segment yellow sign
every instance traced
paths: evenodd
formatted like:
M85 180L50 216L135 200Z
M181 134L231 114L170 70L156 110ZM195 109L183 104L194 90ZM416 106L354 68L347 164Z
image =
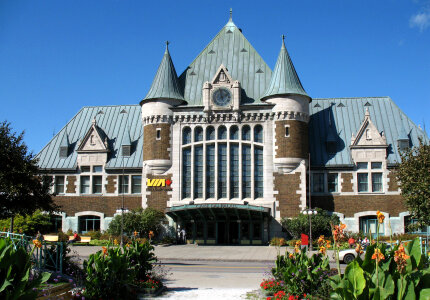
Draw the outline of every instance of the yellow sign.
M161 187L170 186L171 182L171 180L161 179L147 179L147 186L150 187Z

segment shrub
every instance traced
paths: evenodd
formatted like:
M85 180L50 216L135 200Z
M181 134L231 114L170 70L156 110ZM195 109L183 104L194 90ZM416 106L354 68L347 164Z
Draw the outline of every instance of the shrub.
M152 264L156 262L157 260L153 252L154 248L147 240L143 243L135 241L133 243L129 244L125 247L125 253L130 263L134 266L136 274L136 280L146 280L152 270Z
M48 273L37 274L34 270L31 269L31 253L29 253L22 247L18 247L16 250L10 239L0 239L0 299L35 299L37 296L37 289L50 278L50 274Z
M51 230L52 224L50 220L50 215L42 213L39 209L32 214L23 216L21 215L16 215L14 218L14 230L17 232L22 232L30 236L35 236L38 230L39 232L46 233ZM10 219L2 219L0 222L0 228L10 228Z
M133 236L134 231L138 232L138 236L141 237L147 238L150 231L153 231L156 235L160 232L161 228L161 224L165 219L164 213L152 208L146 208L145 210L141 209L133 210L124 214L124 233L130 236ZM121 232L121 215L118 215L110 222L108 232L109 234L120 236Z
M327 211L317 208L318 214L311 216L312 220L312 235L314 238L322 235L327 236L331 236L331 230L330 223L339 224L339 217L336 215L330 215ZM299 239L301 234L304 233L309 235L309 215L300 214L298 217L290 219L286 218L282 219L281 223L285 230L289 233L291 237L295 239Z
M284 238L281 238L275 237L271 239L270 244L272 246L285 246L286 244L286 242Z
M84 235L87 236L91 237L91 239L100 239L101 235L102 235L100 231L89 231Z

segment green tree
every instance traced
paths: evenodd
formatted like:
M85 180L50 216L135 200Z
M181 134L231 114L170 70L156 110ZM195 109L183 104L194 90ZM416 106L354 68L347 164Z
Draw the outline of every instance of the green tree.
M403 198L408 209L421 226L426 225L430 225L430 145L426 144L421 140L419 145L410 149L401 152L401 162L397 169L397 175Z
M23 140L23 132L18 135L11 130L10 123L5 121L0 124L0 219L9 218L13 217L18 214L25 215L31 214L38 209L49 212L56 210L57 208L51 197L50 189L51 183L48 177L40 177L36 159L33 154L28 152L28 149Z
M312 236L314 240L320 236L320 235L331 236L331 229L330 224L339 224L339 217L336 215L330 215L327 211L317 208L317 214L311 216L312 220ZM284 218L280 221L282 225L289 234L295 239L299 239L302 232L309 235L310 230L309 221L309 215L299 214L300 215L292 219Z
M130 236L132 235L134 231L138 231L140 236L148 238L149 231L153 231L155 235L160 232L162 221L166 220L163 212L157 210L152 208L148 208L144 209L140 208L141 209L133 210L124 214L124 233ZM110 222L108 230L109 233L115 235L121 235L121 215L119 214Z

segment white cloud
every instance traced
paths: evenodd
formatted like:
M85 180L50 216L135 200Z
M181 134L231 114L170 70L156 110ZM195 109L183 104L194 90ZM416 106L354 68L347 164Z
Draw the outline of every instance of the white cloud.
M430 26L430 11L426 11L428 12L422 12L412 16L410 19L410 27L418 27L421 32L425 30L426 28Z

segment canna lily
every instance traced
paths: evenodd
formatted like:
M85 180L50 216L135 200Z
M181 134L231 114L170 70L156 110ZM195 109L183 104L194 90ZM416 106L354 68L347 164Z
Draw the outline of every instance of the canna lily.
M398 271L402 274L407 264L406 260L410 258L405 252L405 250L403 244L400 244L399 248L395 251L394 260L396 262Z
M375 259L378 262L385 259L385 257L381 252L379 248L375 248L374 254L372 255L371 259Z
M41 248L42 247L42 243L37 239L34 239L33 242L34 246L38 248Z
M324 255L326 255L326 247L322 246L321 246L319 250L320 253Z
M321 235L318 239L318 245L320 245L324 244L324 235Z
M103 252L103 255L107 255L108 253L107 248L103 246L102 248Z
M117 239L114 239L114 245L118 245L119 243Z
M149 231L149 235L148 233L149 237L149 239L151 239L155 236L154 235L153 231Z
M384 214L379 211L377 211L377 218L379 223L382 224L385 218Z
M355 250L359 255L363 253L362 247L358 242L357 245L355 249Z

